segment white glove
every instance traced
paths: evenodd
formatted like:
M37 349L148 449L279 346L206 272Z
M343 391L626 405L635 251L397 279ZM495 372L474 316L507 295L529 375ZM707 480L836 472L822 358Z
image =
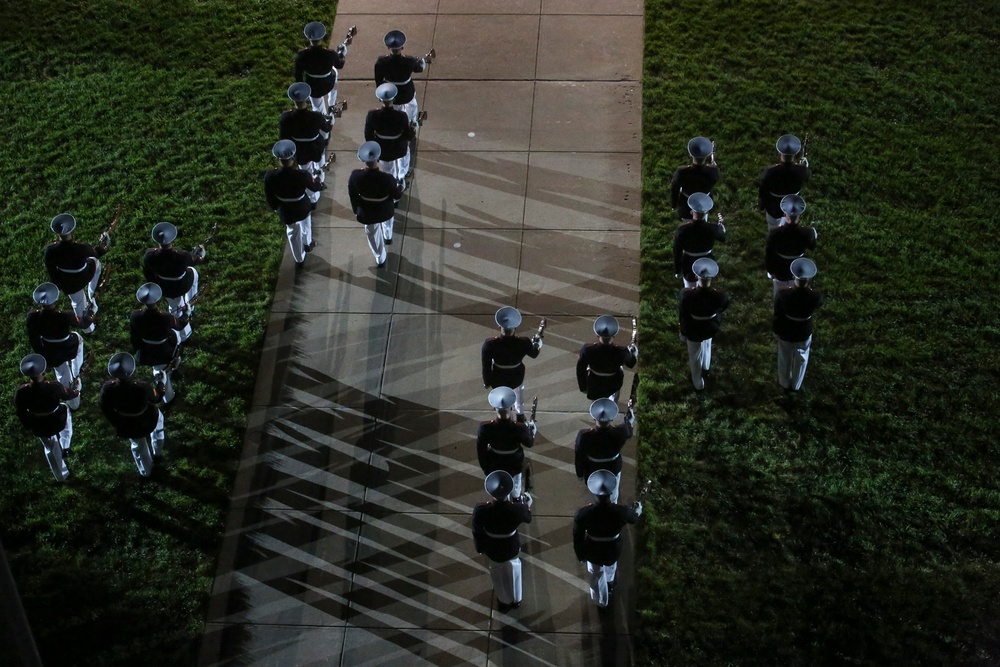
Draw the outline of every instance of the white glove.
M337 51L341 56L346 56L348 52L348 48L347 48L346 44L342 44L338 46Z
M643 511L643 507L641 501L636 500L633 504L633 510L638 518L641 516Z
M624 418L625 422L629 423L630 426L634 429L636 421L636 417L635 414L634 409L630 408L626 411Z
M536 350L541 350L543 346L543 340L536 335L532 339L532 344Z
M636 344L630 344L627 349L634 357L638 358L639 354L639 350Z
M534 420L532 420L527 423L529 429L531 430L533 437L537 435L538 431L537 425L536 424Z

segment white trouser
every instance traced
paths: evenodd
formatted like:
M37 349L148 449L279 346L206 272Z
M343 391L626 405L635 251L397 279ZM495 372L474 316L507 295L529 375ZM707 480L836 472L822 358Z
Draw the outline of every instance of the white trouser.
M513 480L513 485L510 496L513 499L517 499L522 497L523 489L522 485L523 477L523 471L516 475L512 476Z
M689 365L693 386L698 390L704 389L705 385L702 375L703 371L710 371L711 355L711 347L712 339L706 339L705 341L697 342L686 340L689 357Z
M810 352L812 335L804 341L785 341L778 338L778 382L782 387L787 389L800 390L807 368Z
M682 280L685 288L691 289L697 286L697 280L691 281L687 279L682 274Z
M153 468L153 456L161 455L164 438L164 415L158 408L158 419L154 430L149 437L130 439L132 454L140 474L145 477L151 476ZM152 447L149 445L152 440Z
M200 276L196 268L188 267L188 270L193 272L193 281L191 286L187 293L179 297L165 297L168 307L168 311L172 316L180 318L184 315L186 309L188 315L192 314L195 308L189 304L198 295L199 281ZM185 340L190 334L190 328L188 325L182 333L182 340Z
M326 115L330 115L331 126L335 121L330 111L336 103L338 94L337 81L339 78L338 70L332 69L332 75L335 79L334 86L330 92L320 97L311 97L312 109Z
M770 231L782 225L784 221L784 216L778 218L772 217L769 213L765 213L768 229Z
M301 163L298 165L300 171L304 171L317 180L321 182L325 182L325 173L323 170L323 160ZM312 203L317 203L321 195L320 191L307 190L307 195Z
M63 458L63 453L70 449L73 430L71 413L67 410L67 418L65 426L61 432L53 436L39 438L43 446L46 457L53 475L57 482L64 482L69 475L69 469Z
M380 166L381 170L392 175L398 181L402 181L409 171L410 165L410 151L408 146L405 155L399 159L388 161L380 161Z
M305 246L311 244L312 240L311 213L306 218L290 225L286 225L286 234L293 259L297 263L303 262L305 258Z
M616 580L617 562L608 566L597 565L593 563L587 562L587 567L590 574L590 591L591 599L596 599L600 607L608 607L610 600L608 585Z
M82 368L84 352L82 336L74 331L71 335L75 336L79 339L78 350L76 357L55 367L54 372L56 380L62 385L67 388L71 388ZM74 410L79 408L80 404L80 396L66 402L67 406Z
M774 290L773 296L776 299L779 291L783 288L788 287L794 287L794 280L784 280L772 279Z
M93 297L100 279L102 271L102 266L100 261L93 257L96 268L94 276L85 288L68 295L74 314L78 317L82 317L86 314L88 301L93 301ZM95 301L93 307L93 312L95 313L99 310ZM84 330L89 333L93 331L93 325Z
M621 474L620 472L615 475L616 480L614 488L611 494L610 499L612 503L617 503L619 496L620 482L621 478ZM612 578L613 581L613 575Z
M515 399L514 408L517 415L524 415L523 406L523 398L524 384L516 388L512 388L515 394Z
M387 255L384 240L384 226L386 223L365 224L365 230L368 244L378 265L386 261ZM392 219L390 219L389 223L391 231Z
M396 104L395 107L400 110L404 111L408 117L411 125L417 123L418 109L418 104L416 98L416 94L415 92L414 97L411 101L404 104Z
M490 560L490 572L494 590L497 597L500 602L507 605L522 601L522 567L520 558L516 557L508 561L498 563Z

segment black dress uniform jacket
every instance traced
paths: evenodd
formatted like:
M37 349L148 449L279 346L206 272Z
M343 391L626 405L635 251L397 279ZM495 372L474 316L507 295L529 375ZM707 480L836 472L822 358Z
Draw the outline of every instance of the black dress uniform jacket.
M366 141L375 141L381 146L380 160L386 162L399 159L405 156L408 147L409 141L415 138L415 130L410 124L406 112L398 109L383 106L369 111L366 117L364 134Z
M201 262L191 252L170 248L148 248L143 257L143 270L146 281L155 283L160 286L164 297L171 298L178 298L185 295L191 288L194 281L194 274L189 268Z
M184 325L176 317L153 308L135 309L130 316L129 325L130 341L138 364L149 366L169 364L179 344L175 331L183 329Z
M337 51L318 45L303 48L297 53L294 64L296 81L308 83L311 89L311 97L317 98L327 94L333 89L336 83L336 77L332 69L342 69L345 64L345 57Z
M62 431L65 427L68 415L68 408L63 401L71 400L79 396L79 392L65 387L58 382L40 381L21 385L15 392L14 401L17 414L22 423L37 437L51 437Z
M378 58L374 67L374 77L376 86L388 82L394 84L397 88L397 93L393 103L398 105L409 103L415 95L415 88L411 78L411 74L422 72L424 68L423 60L413 57L400 54L389 54Z
M710 287L698 287L682 290L679 306L680 326L681 332L689 341L700 342L714 337L720 327L720 314L728 308L730 301L729 296L725 293Z
M614 504L609 501L586 505L576 513L573 525L573 541L574 551L578 560L585 561L599 565L612 565L618 561L622 550L621 530L629 523L635 523L637 516L633 509L624 505Z
M583 345L579 353L576 369L579 391L585 391L588 399L608 397L620 390L624 380L623 365L633 369L638 360L627 348L611 343L596 342Z
M787 162L779 162L761 172L758 184L758 209L763 209L774 218L781 218L784 214L779 206L783 197L792 194L798 194L802 187L809 178L810 174L809 168L804 165Z
M779 290L775 303L772 324L773 331L779 339L790 342L798 342L807 340L813 333L812 314L823 304L823 298L820 292L807 286L794 286Z
M26 319L29 342L33 351L43 356L49 369L76 358L80 341L78 337L71 332L71 328L84 326L80 319L70 311L43 308L29 312Z
M402 196L403 186L395 180L392 175L379 170L366 168L353 171L349 177L348 186L349 196L352 208L359 222L366 225L384 222L393 217L395 212L394 200Z
M159 412L156 406L159 398L152 384L130 379L125 380L111 379L102 385L100 391L100 406L102 411L115 428L118 436L128 438L142 438L150 436L158 422Z
M575 470L578 478L586 480L593 472L604 469L616 474L622 471L621 451L628 439L633 436L633 427L627 422L617 425L597 426L579 431L576 439L575 450Z
M322 113L308 109L293 109L282 113L279 120L279 138L292 140L296 146L296 160L301 164L321 161L327 145L331 124Z
M64 293L71 294L81 291L93 278L96 271L96 263L88 260L101 256L92 245L71 240L60 240L46 247L44 254L44 261L50 280Z
M726 235L724 226L718 223L700 219L680 225L675 232L673 248L675 274L684 276L685 280L692 281L698 280L692 270L693 263L699 259L705 257L712 258L715 240L725 241Z
M523 361L525 355L536 359L540 352L527 337L511 335L507 336L502 335L493 338L487 339L482 346L482 375L484 385L494 388L501 387L517 388L523 383L525 372ZM514 366L514 368L500 368L498 366Z
M677 209L680 219L691 219L690 210L687 205L687 198L691 195L699 192L711 195L711 190L720 178L720 171L718 165L705 165L689 164L680 167L674 171L671 183L671 207Z
M531 523L530 509L523 503L503 500L480 503L474 508L472 518L474 543L477 553L484 554L494 562L506 562L516 557L520 551L520 541L517 529L520 523ZM486 533L504 536L499 538L491 536Z
M796 259L803 256L806 250L815 249L817 236L815 229L797 224L786 223L770 231L767 237L765 257L767 270L774 279L788 281L794 278L791 272L791 263Z
M283 166L267 171L264 177L264 192L269 207L278 213L280 220L287 225L291 225L308 217L314 207L306 191L319 192L323 187L309 173L292 166Z
M525 424L508 419L497 419L481 423L477 435L477 454L479 463L484 475L501 469L513 476L522 473L524 461L523 447L532 447L534 440L534 436L530 428Z

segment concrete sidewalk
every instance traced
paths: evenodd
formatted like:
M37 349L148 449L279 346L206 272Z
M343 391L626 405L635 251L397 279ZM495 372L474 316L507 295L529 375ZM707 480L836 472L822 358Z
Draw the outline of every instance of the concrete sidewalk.
M341 0L332 36L337 43L352 23L359 26L338 93L350 106L334 127L332 145L339 154L313 222L318 245L297 277L287 255L277 285L251 417L210 605L201 665L630 665L634 573L630 527L611 614L600 614L589 598L585 568L572 553L571 516L591 498L572 472L575 431L589 426L588 401L576 388L574 369L579 346L593 339L592 321L602 313L626 317L638 308L642 0ZM534 521L523 528L524 604L509 614L498 613L485 560L472 547L470 515L473 504L487 499L474 449L478 422L492 418L479 370L480 345L495 332L494 311L502 305L516 305L526 317L520 332L529 335L543 315L549 321L539 359L527 360L526 399L538 394L540 435L528 455L534 468ZM439 57L425 74L415 75L418 100L430 115L418 138L413 187L401 201L387 267L378 271L349 207L346 188L368 109L377 106L371 75L384 33L395 27L407 33L406 52L418 56L434 46ZM630 501L635 489L634 440L627 450L621 502Z

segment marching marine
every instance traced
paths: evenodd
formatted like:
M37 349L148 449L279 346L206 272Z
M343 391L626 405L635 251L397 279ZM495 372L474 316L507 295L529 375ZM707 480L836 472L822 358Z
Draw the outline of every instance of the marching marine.
M96 314L98 307L94 297L100 282L102 266L98 258L104 255L110 247L110 239L107 232L101 234L96 247L73 240L73 232L77 225L76 219L67 212L53 217L50 227L59 237L57 241L47 246L44 252L44 262L51 282L55 284L60 291L66 293L72 304L73 312L79 317ZM83 332L92 333L95 325L92 320Z
M602 315L595 320L594 331L599 338L598 342L584 344L579 353L576 368L576 374L579 390L592 400L606 397L616 400L624 381L623 367L634 368L637 362L639 351L634 341L627 347L614 344L613 340L620 328L617 320L612 315Z
M805 201L799 195L788 195L781 200L781 209L785 216L782 224L770 230L767 237L765 256L767 272L773 282L775 299L780 289L791 286L794 278L790 268L792 263L808 250L815 249L818 236L816 228L799 225L800 218L806 207Z
M152 227L151 236L159 247L147 249L142 259L145 281L156 283L161 289L171 315L178 318L190 316L194 309L193 302L197 296L199 287L199 273L195 266L204 262L206 254L204 245L199 245L191 252L174 248L173 243L179 233L176 226L168 222L160 222ZM182 341L191 335L191 330L188 326L182 333Z
M545 323L543 318L538 331L530 338L515 335L515 331L522 321L520 313L514 307L506 306L496 311L495 320L501 331L501 335L486 340L481 348L482 374L484 386L492 388L507 387L513 390L515 395L514 407L519 421L523 421L523 398L525 367L523 361L524 357L537 358L543 345L542 339Z
M634 433L635 417L633 410L629 409L624 416L622 423L616 426L611 424L619 412L617 404L610 399L602 398L593 402L589 412L595 423L594 428L579 430L575 445L575 469L577 477L582 481L588 480L592 474L598 470L609 470L614 476L614 488L610 495L611 503L617 503L622 467L621 450Z
M684 205L693 193L703 193L710 195L713 188L720 178L720 171L715 161L715 143L704 137L694 137L688 143L687 149L691 159L691 163L677 168L672 176L671 187L671 207L676 210L680 219L685 220L689 219L689 208Z
M409 144L415 137L415 131L404 111L394 108L393 101L397 94L397 89L392 83L383 83L376 88L376 97L383 102L383 106L369 111L366 117L364 135L366 141L373 141L379 144L381 151L380 160L383 171L392 175L399 183L403 183L410 170L410 155Z
M320 113L309 108L310 89L307 83L295 83L290 86L287 93L289 98L295 103L295 109L283 112L279 120L279 139L294 141L296 148L295 155L299 168L309 173L321 182L325 180L326 150L331 129L331 122ZM313 192L309 198L315 203L319 198L319 192Z
M64 386L60 383L45 380L46 362L41 354L29 354L20 361L20 372L30 379L29 383L21 385L15 392L14 401L17 415L23 424L41 441L52 473L57 482L64 482L70 473L64 458L70 455L73 430L71 411L67 402L79 401L79 391Z
M499 469L509 474L513 481L512 494L515 499L525 499L530 508L532 500L530 495L522 490L522 478L525 458L524 447L532 448L537 430L534 421L520 423L510 418L510 409L514 404L515 398L513 390L507 387L499 387L491 391L488 397L489 404L496 410L496 418L491 421L481 423L477 433L477 455L480 466L485 476Z
M374 78L376 86L380 86L384 83L390 83L397 87L397 94L394 101L396 106L407 114L410 122L415 128L418 124L418 104L415 97L415 89L412 79L412 74L422 72L435 56L433 50L420 59L401 54L407 37L401 30L391 30L384 37L384 42L390 53L377 58L374 68Z
M499 469L486 477L485 488L488 494L493 497L493 501L480 503L474 508L472 516L473 535L476 552L487 556L494 590L498 600L498 611L505 613L521 606L522 598L522 565L518 555L521 550L518 528L521 523L530 523L531 517L529 506L518 499L511 500L510 495L514 485L511 475Z
M33 350L45 359L47 368L53 369L57 381L68 389L80 390L80 373L83 365L84 349L82 336L70 329L75 328L86 329L93 326L93 319L89 316L79 317L71 310L59 311L56 305L59 295L59 290L54 283L43 283L33 291L33 300L41 307L28 313L26 320L29 343ZM66 402L73 411L79 407L80 401L78 396Z
M675 232L673 247L675 275L681 277L685 288L693 288L698 278L692 273L692 265L700 258L712 258L715 241L725 241L726 231L721 214L715 224L707 221L707 214L715 206L710 196L699 192L688 196L687 206L691 213L691 221L680 225Z
M627 524L634 523L642 513L642 503L636 500L630 507L617 504L610 499L617 486L614 474L607 470L597 470L587 478L587 487L597 500L577 511L573 524L573 545L576 558L586 563L590 577L590 594L597 602L599 609L607 609L610 604L610 597L614 589L618 562L623 548L622 530Z
M348 181L348 189L351 206L358 222L365 226L367 240L378 267L384 266L387 260L386 245L392 244L395 208L395 200L401 198L403 187L393 176L379 170L380 145L373 141L367 141L358 148L358 159L365 163L366 168L352 171Z
M146 307L131 311L129 323L130 342L135 353L134 357L137 364L152 367L154 380L163 381L163 404L169 403L175 396L171 381L171 373L179 364L182 331L188 327L187 318L179 319L168 313L159 311L156 306L162 297L162 292L159 286L154 283L146 283L140 287L136 294L137 301Z
M699 278L695 287L683 290L679 304L679 314L681 338L687 345L692 382L695 389L701 391L705 386L703 374L711 369L712 339L720 328L720 315L729 307L730 299L726 293L711 287L711 280L719 274L718 264L713 259L703 258L694 263L693 272Z
M294 65L295 80L309 85L313 109L325 116L333 124L333 115L332 110L337 98L338 70L343 68L346 63L347 48L354 33L349 32L347 39L335 50L327 49L321 43L326 34L326 26L320 22L310 22L304 28L303 32L310 44L296 53Z
M814 313L823 303L822 294L810 286L810 281L817 273L816 263L807 258L793 260L790 270L794 278L794 286L781 289L775 300L772 327L778 343L778 382L783 388L793 391L799 391L803 382L809 359L813 330L812 317Z
M132 456L142 477L150 477L153 469L153 457L161 455L164 439L164 417L158 406L163 394L163 387L159 382L155 385L134 379L136 364L133 357L126 353L118 353L109 358L108 371L111 378L102 385L100 391L100 406L103 413L115 428L117 436L130 439Z
M782 224L782 212L780 206L782 199L789 195L798 195L802 187L809 179L810 172L803 144L795 135L786 134L779 137L775 145L780 158L779 162L774 164L762 171L758 183L758 210L765 212L768 230L772 230ZM801 150L802 158L796 162L795 157Z
M292 257L298 271L303 267L306 254L316 246L312 238L311 212L315 206L310 193L317 193L324 189L325 185L314 178L310 173L296 168L296 144L290 140L281 140L273 145L272 154L279 160L280 166L267 172L264 177L264 191L268 206L277 214L286 227L286 233Z

